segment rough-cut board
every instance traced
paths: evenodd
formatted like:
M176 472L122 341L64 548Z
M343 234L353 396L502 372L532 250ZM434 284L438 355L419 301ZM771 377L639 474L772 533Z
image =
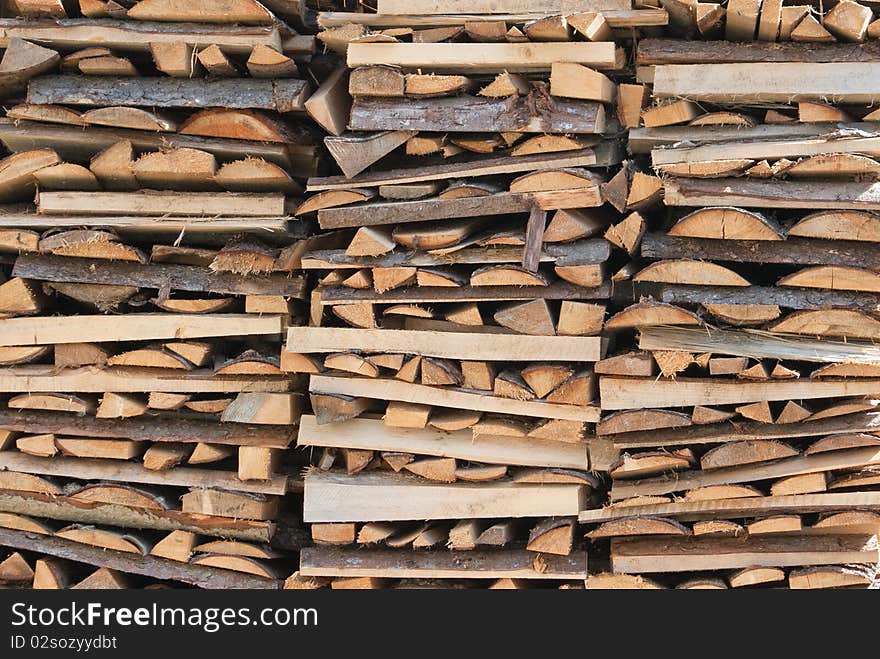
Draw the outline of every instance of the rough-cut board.
M868 510L880 510L880 492L854 492L850 493L824 493L763 497L758 496L733 499L720 499L701 501L679 501L672 503L664 503L640 505L612 506L582 511L579 516L580 523L599 523L612 520L648 516L671 517L681 521L694 521L702 519L734 519L774 514L825 513L849 509Z
M55 21L38 21L9 18L0 20L0 47L6 48L10 39L16 37L67 51L93 47L98 43L107 48L148 52L152 43L184 43L188 45L205 47L216 44L226 53L248 55L257 45L264 45L282 51L282 41L278 28L274 26L262 26L240 27L209 25L163 23L100 19L62 19Z
M814 63L839 62L843 63L866 62L880 62L880 45L874 41L859 45L786 42L776 43L684 40L656 38L639 40L636 54L637 64L641 66L671 64L765 63L774 62L805 63L809 68Z
M873 447L863 447L781 459L772 462L709 470L700 470L685 472L677 472L672 478L664 476L656 478L634 481L616 481L613 486L610 495L613 502L636 496L657 496L714 485L738 484L832 470L847 469L880 463L880 450Z
M51 282L115 285L150 288L166 291L187 291L233 295L270 295L306 299L305 281L302 277L281 275L247 276L229 272L215 272L205 267L160 263L143 264L139 263L47 255L24 254L17 258L13 268L14 276ZM82 218L77 218L79 227L82 223Z
M191 564L159 557L109 550L56 537L38 536L27 532L0 528L0 546L29 551L82 563L150 577L154 579L177 581L208 589L232 590L237 589L280 589L282 581L218 568Z
M167 531L180 530L199 534L259 542L269 542L275 525L267 522L190 514L175 510L141 509L116 504L90 501L84 502L71 497L21 492L0 492L0 511L35 517L91 524L103 524L141 529L163 530Z
M752 139L749 133L751 129L744 129L740 140L718 143L702 143L703 129L694 129L686 136L682 134L682 139L688 141L693 140L694 144L673 148L655 148L651 152L653 166L670 164L745 159L759 160L764 159L773 160L820 155L829 153L858 154L873 156L880 156L880 137L868 132L864 134L832 131L825 125L825 137L798 136L793 134L789 139Z
M319 226L324 229L329 229L429 221L442 219L527 213L533 205L526 194L503 192L485 196L447 199L439 198L411 201L373 203L346 207L322 209L318 211Z
M29 103L113 106L133 106L187 108L208 108L215 107L271 110L283 113L303 110L309 87L305 81L296 79L263 80L257 79L223 79L145 78L78 76L43 76L29 82L27 98Z
M431 0L377 0L377 13L390 15L413 14L435 15L440 14L507 14L532 12L536 9L534 0L449 0L445 1ZM632 8L632 0L543 0L539 9L546 14L583 11L624 10Z
M508 24L517 24L545 18L550 10L536 13L534 3L529 3L527 12L510 14L472 13L453 13L445 9L442 14L414 14L410 9L409 13L397 15L384 13L354 12L318 12L318 24L323 28L340 27L349 24L363 25L378 28L426 28L462 26L466 23L504 22ZM610 28L624 28L646 26L664 26L668 24L668 15L665 10L652 8L635 10L629 8L630 3L625 0L626 9L602 9L601 14L605 17ZM596 11L582 8L590 5L579 4L575 11Z
M152 418L148 425L138 418L124 419L99 419L92 416L84 416L37 410L0 410L0 430L66 436L98 438L127 439L137 441L197 443L274 448L286 448L293 439L295 431L288 426L256 425L237 423L219 424L215 422L181 418Z
M366 521L380 521L506 518L558 516L576 516L585 502L586 488L580 485L562 484L545 484L533 487L507 482L439 484L401 475L370 472L348 476L340 474L313 472L306 476L303 521L312 523Z
M107 392L124 393L172 392L179 393L261 392L283 392L289 390L290 382L286 379L277 378L273 379L262 376L231 376L215 377L212 370L171 371L167 374L161 370L146 368L121 368L103 369L87 367L57 371L52 365L28 365L0 369L0 391L12 393L48 393L61 391L73 393L103 393Z
M571 300L604 299L610 296L610 287L607 281L597 288L586 288L565 282L554 282L547 286L462 286L457 288L445 287L410 287L392 290L379 294L370 290L358 290L340 287L321 290L321 303L332 305L359 302L388 303L421 303L499 301L532 300L538 298L549 300Z
M426 356L465 360L530 361L546 360L572 362L594 362L602 358L604 341L601 337L536 336L513 334L486 334L470 332L456 332L318 327L290 327L288 331L287 350L296 353L325 353L346 351L354 347L365 352L399 352Z
M759 359L764 358L789 359L800 361L835 363L839 362L872 364L880 362L880 348L873 344L853 342L824 341L801 336L794 342L790 337L776 336L763 332L724 330L713 328L694 329L679 327L646 327L641 329L639 339L639 348L646 350L681 350L691 352L744 356Z
M470 431L447 432L434 429L413 429L387 426L380 420L360 418L338 423L318 425L313 415L304 415L300 421L297 442L298 446L314 446L378 451L409 452L414 454L453 458L491 464L562 468L588 470L587 448L582 444L532 438L506 437L481 434L475 437Z
M381 549L306 547L301 552L300 573L305 576L410 578L426 579L584 579L587 575L587 553L583 551L574 552L568 556L554 556L543 553L539 570L536 566L536 553L522 550L454 552L444 548L432 551L405 551L393 549Z
M426 99L384 99L358 98L352 106L349 129L362 131L407 130L443 132L491 132L508 131L532 133L558 133L587 134L600 133L605 130L605 113L602 104L588 101L565 100L556 98L551 102L535 102L519 97L501 99L466 96L458 97Z
M494 158L482 158L464 162L387 170L363 174L351 179L341 176L322 177L309 179L306 191L341 190L357 188L455 179L469 177L488 176L533 171L543 169L557 169L598 166L607 166L619 162L620 154L618 150L598 145L594 148L555 154L538 154L514 158L505 156Z
M594 423L599 420L599 408L591 405L584 406L549 403L541 401L524 401L499 397L483 392L436 387L389 379L354 378L312 375L309 384L311 392L316 393L360 397L383 400L392 400L451 408L492 412L500 414L573 420ZM0 371L0 385L2 385L2 371ZM502 335L493 335L493 339Z
M281 495L287 493L287 475L277 475L266 481L240 481L235 472L187 467L178 467L163 471L155 471L144 468L141 464L117 460L67 457L41 458L5 450L0 456L0 468L25 473L88 480L102 480L126 483L138 483L190 487L218 488L231 491Z
M833 307L847 307L873 313L880 309L880 295L862 292L753 286L747 287L712 287L691 285L657 284L641 282L625 282L616 284L614 292L616 300L636 301L645 296L649 296L660 302L671 304L708 304L775 305L792 309L818 310ZM846 336L854 336L851 332Z
M16 346L113 341L124 341L260 335L276 335L282 333L282 317L269 315L263 316L255 314L224 314L208 315L159 313L155 314L140 314L77 316L66 317L62 323L55 317L8 318L0 320L0 345Z
M836 265L880 269L880 257L875 246L866 242L789 238L785 241L714 239L694 238L660 234L647 234L641 240L641 255L648 258L669 259L679 259L683 258L718 261L812 265Z
M704 444L713 444L732 441L770 439L786 439L824 435L838 435L865 432L880 432L880 413L872 412L862 412L847 415L811 421L807 423L768 424L757 422L749 422L733 424L723 423L708 425L700 425L684 428L618 434L614 438L614 445L618 448L649 448L667 446L682 446Z
M763 381L738 381L679 378L675 380L631 379L603 377L600 382L600 395L603 410L611 410L641 408L648 399L654 407L708 406L749 402L827 398L873 394L880 390L880 379L861 379L857 381L813 381L809 380Z
M451 263L464 264L515 263L521 260L523 251L522 247L491 246L483 247L463 248L447 254L431 254L423 252L406 252L396 251L378 256L349 256L345 250L317 250L306 252L302 258L301 265L303 269L379 268L410 267L424 266L429 267L447 265ZM553 262L573 264L598 264L607 261L611 253L610 243L601 239L593 239L567 243L544 243L540 257L541 262Z
M664 203L671 206L703 206L726 205L767 208L838 209L880 210L880 183L868 181L862 182L841 182L823 181L822 185L817 185L813 182L795 181L755 181L732 178L728 179L667 179L664 183Z
M509 43L436 43L430 44L408 43L350 43L347 52L347 61L349 68L378 64L398 66L408 69L424 69L431 72L490 73L503 71L516 72L549 72L554 62L573 62L601 69L615 69L618 63L613 42L546 42L525 44Z
M691 141L698 145L692 148L698 149L703 144L726 149L762 149L764 144L790 144L796 147L802 141L807 144L814 140L827 145L817 153L829 153L828 140L836 134L840 137L845 135L836 133L836 125L829 135L829 125L825 123L802 123L793 121L779 124L760 124L753 127L731 126L673 126L649 128L635 128L630 130L628 144L631 153L638 154L650 153L652 149L666 146L675 148L669 157L676 157L673 152L687 153L691 147L679 143ZM840 128L849 131L865 131L867 141L874 139L875 124L863 122L841 124ZM847 140L835 140L835 149L847 149ZM851 132L849 137L858 143L862 138L857 132ZM742 145L735 144L741 141Z
M840 536L713 538L618 538L611 541L611 562L614 572L628 574L737 569L751 567L775 567L861 563L875 564L880 558L876 536L844 535Z
M872 104L880 100L880 93L874 82L880 74L880 62L862 63L811 63L808 67L798 63L761 63L679 65L660 65L655 68L653 94L659 98L684 98L696 101L723 103L775 102L790 103L795 101L810 100L828 103L857 103Z

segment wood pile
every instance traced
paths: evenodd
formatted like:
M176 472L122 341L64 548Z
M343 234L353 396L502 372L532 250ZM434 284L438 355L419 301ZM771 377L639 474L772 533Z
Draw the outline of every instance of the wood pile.
M186 3L164 0L126 2L14 0L1 20L4 52L0 70L6 117L0 119L0 140L8 153L0 163L0 528L0 581L42 588L98 588L192 586L211 588L276 588L293 571L302 534L299 528L302 456L288 451L304 402L304 380L281 369L282 341L285 329L305 319L306 280L298 271L299 245L310 225L292 220L287 208L298 206L305 178L320 171L320 129L303 110L313 84L306 79L314 37L299 35L256 0Z
M0 23L0 84L7 116L1 119L0 215L0 583L38 587L483 588L876 588L880 529L880 304L879 125L880 27L873 4L730 0L725 5L684 0L377 0L375 10L356 2L117 0L14 0Z

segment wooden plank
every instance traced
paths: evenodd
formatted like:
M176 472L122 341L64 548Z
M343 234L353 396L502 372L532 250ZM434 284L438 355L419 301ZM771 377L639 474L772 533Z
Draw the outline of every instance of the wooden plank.
M302 256L301 266L304 270L317 269L328 269L418 266L430 267L457 264L515 263L520 261L522 254L522 247L491 246L466 248L447 254L433 254L416 251L412 252L394 251L377 257L355 257L347 255L343 249L309 251ZM542 245L541 262L555 262L563 264L596 264L606 262L611 254L610 244L603 239L577 241L572 243L546 243Z
M600 379L600 395L603 410L636 409L643 407L644 401L650 400L653 407L680 407L696 405L706 406L743 403L748 402L793 400L865 395L873 394L880 390L880 379L866 378L848 381L817 381L808 379L777 381L736 381L700 378L654 379L621 378L606 376Z
M85 343L89 342L203 338L212 337L266 335L276 335L282 332L282 316L247 314L181 314L158 313L154 314L91 315L65 317L61 323L57 317L24 317L0 319L0 346L49 345L63 343Z
M708 470L697 470L685 472L677 472L673 476L631 481L614 481L610 495L612 500L617 501L636 496L663 495L712 485L733 484L781 478L801 474L853 468L880 463L880 450L872 447L825 452L811 455L784 458L771 462Z
M506 192L479 197L471 197L456 199L444 199L440 198L411 201L372 203L345 207L323 209L318 211L318 220L321 229L334 229L341 228L417 222L465 217L514 214L530 212L532 204L527 194L511 193Z
M219 517L186 513L176 510L145 510L109 503L87 502L79 501L74 498L36 493L0 491L0 511L29 516L89 524L103 524L128 528L168 531L178 530L189 531L197 534L257 542L269 542L274 531L274 524L270 522Z
M777 440L826 435L834 435L880 431L880 413L869 412L839 416L803 423L773 424L750 422L731 424L696 425L691 427L654 430L647 432L633 432L617 434L613 437L614 446L620 449L683 446L750 440Z
M64 161L87 165L92 156L120 141L130 141L136 151L150 151L165 148L193 148L211 153L223 163L248 157L260 158L287 168L293 176L309 176L314 174L318 148L312 145L299 145L209 137L171 133L158 133L140 130L91 126L68 126L21 120L14 120L0 117L0 138L10 150L16 152L44 148L53 148Z
M308 180L307 191L337 190L442 180L527 172L542 169L554 169L599 166L607 166L619 162L619 152L613 148L608 148L602 144L592 148L555 154L538 154L513 158L506 156L491 158L481 158L455 163L396 169L361 174L352 179L341 176L311 178Z
M673 503L642 505L612 506L581 511L579 518L580 523L599 523L612 520L646 516L671 517L681 521L694 521L702 519L735 519L778 514L800 514L825 513L855 509L860 510L880 511L880 492L855 492L851 493L824 493L711 500L703 501L677 501Z
M28 103L112 106L131 106L185 108L209 108L216 107L271 110L284 113L304 110L304 103L308 94L308 84L302 80L287 78L272 80L245 78L212 79L75 76L44 76L33 79L29 84L27 98Z
M584 579L587 575L587 552L577 551L567 556L542 555L541 569L536 569L535 553L519 549L500 551L475 551L457 552L446 549L423 551L408 551L393 549L369 549L342 547L307 547L302 550L300 557L300 573L304 576L410 578L425 579Z
M560 484L547 484L531 487L504 481L485 483L462 483L448 484L434 483L408 476L365 472L350 476L328 472L314 472L306 475L303 514L303 521L307 523L369 521L445 520L561 516L576 516L585 500L585 489L582 485Z
M534 9L534 0L448 0L444 2L436 0L377 0L377 13L390 15L413 14L435 15L440 14L495 14L524 13ZM546 14L582 11L623 10L632 8L632 0L545 0L540 7Z
M114 192L77 192L56 191L37 193L38 213L69 215L166 215L172 207L178 216L232 216L277 217L285 215L284 195L280 193L194 193L163 191Z
M87 480L102 480L126 483L136 483L188 487L217 488L231 491L278 495L284 495L287 491L287 475L277 475L266 481L240 481L235 471L181 467L158 471L146 469L141 464L111 459L102 459L67 457L41 458L13 451L0 452L0 468L24 473Z
M787 62L792 63L827 63L880 62L880 46L875 41L861 44L784 42L776 43L758 42L704 41L689 41L661 38L639 39L636 54L636 61L639 66L674 64L709 64Z
M392 400L444 407L490 412L509 415L575 420L593 423L599 421L599 408L595 406L582 406L549 403L541 401L523 401L499 397L483 392L429 386L390 379L374 379L311 375L310 392L360 397L382 400ZM492 335L496 338L502 335Z
M788 238L784 241L760 240L703 239L662 234L646 234L641 241L641 255L648 258L665 259L698 259L702 260L803 265L836 265L880 269L880 256L875 247L868 243L853 241Z
M797 155L801 149L807 152L802 155L816 155L809 151L811 141L815 140L827 146L823 147L815 146L819 154L839 149L846 150L849 139L860 145L859 152L863 146L870 146L870 142L860 142L860 140L871 140L875 129L875 124L865 122L839 124L830 133L828 124L791 122L780 124L762 124L752 127L730 126L673 126L646 128L634 128L629 131L628 148L634 154L650 153L652 149L664 146L672 147L683 142L692 142L697 149L702 145L716 145L715 148L734 149L744 148L753 149L752 153L764 153L760 150L767 144L767 152L772 153L780 145L793 151L792 155ZM677 157L675 153L690 153L691 146L676 146L668 157ZM849 133L847 139L832 140L833 148L827 145L838 128L842 131L839 136ZM857 131L864 131L867 136L859 137ZM742 147L735 144L742 141ZM778 143L777 147L771 146Z
M762 63L680 65L660 65L655 68L653 94L658 98L685 98L696 101L724 103L775 102L788 103L804 100L820 101L827 103L861 103L870 105L880 100L880 91L876 91L872 83L880 73L880 62L838 63L812 63L807 68L799 63Z
M123 236L134 234L150 234L155 237L161 236L167 240L169 236L176 237L182 233L191 236L198 233L200 239L208 239L213 235L216 241L223 243L229 238L229 234L249 234L274 243L280 234L294 239L305 237L304 231L308 225L289 222L286 218L254 218L176 217L164 216L160 217L115 215L117 216L89 216L89 225L105 228L113 228ZM0 215L0 228L30 228L34 229L65 228L79 228L83 226L83 218L78 216L44 215L24 212Z
M391 427L376 419L356 418L344 422L318 425L315 416L305 414L300 421L297 445L380 451L406 452L422 455L453 458L489 464L568 468L586 471L588 466L586 445L533 438L506 437L487 435L474 436L470 431L447 432L429 428L418 429Z
M403 130L445 132L491 132L508 131L532 133L558 133L587 134L602 133L605 129L605 112L601 103L555 98L550 108L537 107L525 97L503 98L491 98L468 96L441 98L357 98L352 106L349 129L366 131ZM477 44L482 47L498 44ZM457 46L466 46L471 44L453 44Z
M697 329L678 327L645 327L640 329L639 348L646 350L681 350L696 353L709 353L750 357L757 359L767 358L826 363L842 362L871 364L880 362L880 348L870 343L820 340L804 337L792 342L791 337L775 336L766 332L743 330L725 330L709 327Z
M838 536L711 538L678 537L658 539L650 538L614 538L611 545L611 564L614 572L627 574L681 572L735 569L751 567L777 567L858 563L876 563L880 557L876 536L843 535Z
M532 361L595 362L602 358L604 339L599 337L550 336L511 334L490 334L467 332L453 332L383 329L334 328L330 327L292 327L288 329L286 350L296 353L320 353L343 352L356 346L358 350L369 352L394 352L452 359L498 361Z
M190 393L218 393L272 391L287 391L291 385L288 379L273 379L262 376L231 376L215 377L211 369L172 373L157 369L125 368L100 369L88 367L58 371L51 365L26 365L0 369L0 392L13 393L36 393L55 392L84 393L138 393L161 392Z
M412 287L397 289L378 294L370 290L359 290L342 287L321 289L321 300L323 304L342 304L356 302L392 303L449 302L462 302L530 300L540 298L549 300L568 299L572 300L603 299L610 295L610 287L607 282L596 288L588 289L566 282L556 281L545 287L532 286L462 286L457 288L441 287Z
M880 182L847 182L825 181L819 186L812 182L732 179L666 179L664 183L664 203L671 206L703 206L724 205L750 207L775 208L880 210Z
M23 254L17 258L13 268L14 276L51 282L84 283L131 286L156 289L160 291L182 291L205 292L232 295L270 295L306 299L306 285L303 277L278 274L259 276L249 276L228 272L215 272L206 267L190 266L166 263L141 263L34 254ZM80 217L78 227L83 223Z
M692 285L662 284L626 281L616 283L614 291L615 301L638 301L644 296L649 296L660 302L682 305L691 304L742 304L777 305L785 308L806 310L839 307L851 308L869 313L876 313L880 308L880 295L864 292L753 286L745 287L714 287Z
M15 549L25 550L96 566L147 576L156 579L178 581L203 588L228 590L233 589L280 589L281 581L235 571L193 564L152 556L110 550L51 536L36 535L22 531L0 528L0 544Z
M7 47L10 39L16 37L61 50L76 50L91 47L97 44L114 50L149 52L150 43L184 43L188 45L204 47L217 44L226 53L248 55L256 45L265 45L281 51L282 43L277 26L224 26L189 23L173 23L86 18L52 20L25 20L17 18L0 19L0 48Z
M450 12L435 15L417 14L394 15L362 12L340 12L328 11L318 13L318 24L324 29L352 24L364 25L375 28L392 28L397 27L424 28L462 26L467 22L492 22L503 21L509 24L525 23L546 17L548 13L487 14L454 14ZM612 28L621 28L663 26L668 25L668 13L662 8L647 8L636 10L602 10L602 14Z
M537 72L550 71L553 62L566 61L603 69L615 69L617 64L614 42L535 42L526 44L514 43L350 43L347 52L347 63L349 68L378 64L398 66L408 69L424 69L431 72L450 72L489 73L504 71L517 72Z
M219 423L197 419L155 416L146 424L141 418L100 419L93 416L81 416L64 413L36 410L21 410L1 409L0 414L0 429L31 434L53 434L64 436L116 439L127 439L136 441L198 443L286 449L295 436L295 430L289 426L233 423Z

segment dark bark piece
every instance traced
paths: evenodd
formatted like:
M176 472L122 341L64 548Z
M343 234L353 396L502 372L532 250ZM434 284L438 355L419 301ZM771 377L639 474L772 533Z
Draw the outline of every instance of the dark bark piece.
M689 258L713 261L719 261L813 265L834 265L873 268L880 268L880 256L873 244L853 241L806 239L790 238L784 241L709 239L682 237L660 234L646 234L642 240L641 253L643 257L664 259L673 258Z
M233 273L213 272L207 268L170 264L142 264L130 262L112 262L78 258L25 254L17 259L13 269L15 276L51 282L116 285L153 288L163 291L179 290L239 295L273 295L305 299L305 283L303 278L278 275L247 277Z
M880 62L880 44L874 41L859 45L786 42L776 43L767 42L687 41L668 39L643 39L638 42L636 57L638 65L642 66L663 64L734 63L800 62L809 63L838 62Z
M585 134L601 133L605 126L604 107L596 102L553 99L552 106L535 108L525 99L514 97L499 99L466 96L462 97L429 99L377 99L359 98L353 103L349 127L353 130L407 130L445 132L489 132L510 131L540 133L562 133Z
M321 292L323 304L333 305L365 301L384 303L456 302L499 300L532 300L538 298L543 298L548 300L603 299L610 295L610 287L607 282L596 288L585 288L566 282L554 282L546 286L464 286L456 288L434 288L398 289L386 292L379 296L375 292L342 288L325 289Z
M29 103L46 104L56 103L80 105L198 108L223 107L227 108L272 110L283 113L303 110L308 88L306 81L294 79L264 80L250 79L221 79L215 80L168 78L129 78L125 77L91 78L68 76L45 76L33 80L29 85L27 99Z
M0 429L19 432L114 439L128 439L136 441L206 443L240 446L258 446L274 448L286 448L293 439L293 430L287 426L258 425L237 423L223 424L192 419L156 417L149 424L137 419L98 419L93 417L43 411L10 411L0 410Z

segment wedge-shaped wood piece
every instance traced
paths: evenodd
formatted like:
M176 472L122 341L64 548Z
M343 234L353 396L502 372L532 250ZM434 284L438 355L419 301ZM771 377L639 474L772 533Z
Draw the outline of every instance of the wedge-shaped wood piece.
M748 280L729 269L716 264L691 260L669 260L658 262L650 265L639 272L633 277L633 281L645 281L712 286L750 286Z
M821 567L806 568L794 570L789 574L788 583L790 589L817 589L840 588L851 588L855 587L868 588L872 582L872 578L869 572L844 566L819 566Z
M635 327L642 327L658 325L698 325L702 323L695 314L670 304L651 302L642 302L630 306L608 319L605 324L606 329L621 329Z
M880 322L870 316L854 310L844 309L830 309L821 311L796 311L770 326L771 331L780 333L801 334L816 336L847 337L873 339L880 336Z
M703 112L698 105L686 100L681 100L659 105L643 110L641 114L642 124L647 127L656 127L667 126L690 122Z
M807 215L789 229L789 235L809 238L854 240L859 241L880 242L880 218L876 214L862 211L852 211L841 210L837 211L821 211Z
M615 85L607 76L582 65L570 62L554 62L551 68L550 93L554 96L610 103L614 100L615 92Z
M607 538L627 536L684 536L691 535L691 531L680 523L666 518L633 517L606 522L586 534L591 539Z
M880 276L871 271L859 268L838 266L815 266L817 267L806 268L782 278L776 284L780 286L789 286L805 288L820 288L832 290L853 290L875 292L880 291Z
M760 214L732 207L716 207L697 210L680 219L669 231L669 235L714 239L741 240L783 240L780 230Z
M36 180L32 175L41 169L59 164L60 160L57 154L49 149L30 150L8 156L0 161L0 200L8 202L23 199L31 195L35 188Z
M274 20L272 14L260 3L255 0L208 0L196 6L177 0L142 0L126 12L130 19L150 21L186 22L258 24L271 24Z
M836 37L840 40L846 42L863 42L866 38L869 24L873 21L873 14L870 8L850 0L842 0L829 11L823 18L823 26Z
M692 422L690 416L684 413L670 410L649 410L627 410L614 413L606 417L597 425L596 432L601 435L606 435L626 432L690 426Z
M609 470L610 475L616 479L622 478L626 479L672 471L683 470L692 466L694 462L692 454L669 453L656 451L650 451L634 454L624 454Z

